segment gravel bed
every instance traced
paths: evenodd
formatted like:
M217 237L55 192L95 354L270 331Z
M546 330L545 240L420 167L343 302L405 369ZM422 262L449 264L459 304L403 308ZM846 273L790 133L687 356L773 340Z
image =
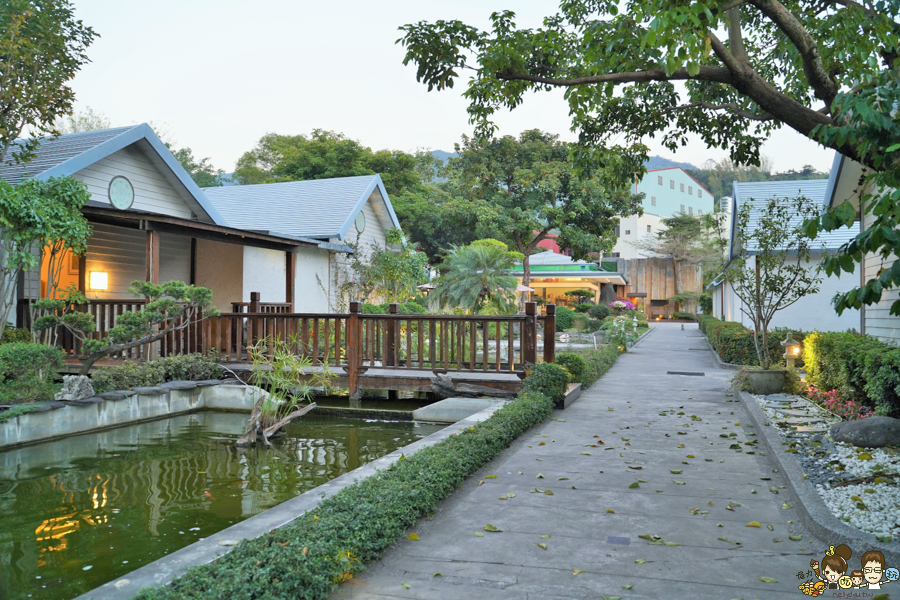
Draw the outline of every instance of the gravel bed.
M803 397L779 394L767 396L753 396L781 436L785 451L794 454L805 473L804 477L812 482L825 503L836 517L861 530L875 535L880 541L889 542L894 537L900 537L900 478L878 477L879 474L900 473L900 454L892 450L858 448L852 445L833 441L827 431L841 420ZM839 482L874 476L874 480L834 487Z

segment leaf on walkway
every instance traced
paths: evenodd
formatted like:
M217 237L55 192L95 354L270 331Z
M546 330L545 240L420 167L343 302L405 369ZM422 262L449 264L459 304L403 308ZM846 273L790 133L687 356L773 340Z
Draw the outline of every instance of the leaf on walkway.
M417 533L411 533L408 535L408 539L412 541L419 541L420 538L419 537Z
M773 542L782 542L783 540L779 538L775 538L774 537Z
M682 443L681 442L678 446L678 448L683 448L686 446Z
M717 539L734 545L735 541L725 537L718 537Z
M683 470L679 469L674 469L669 471L672 474L681 474Z
M573 575L577 575L584 572L586 571L582 569L574 569L573 571Z
M491 475L487 475L483 478L488 479L495 479L499 477L497 475L489 474Z
M667 546L678 546L681 544L674 542L664 542L664 545Z
M589 452L582 452L579 454L584 455L591 455L591 453Z
M401 585L403 589L409 589L412 587L407 582L403 582Z
M554 495L554 493L552 491L548 489L543 492L546 495Z
M615 514L615 511L611 509L607 509L606 512L607 513L611 514Z
M517 495L513 492L510 492L505 495L509 498L513 498Z
M755 489L751 489L750 493L753 494L757 494L757 491Z
M547 545L544 543L538 543L537 546L545 550L547 549Z
M637 564L642 564L646 563L646 559L640 558L642 559L636 559L635 562Z
M544 475L543 474L539 472L536 476L536 478L544 478Z
M769 583L771 584L778 583L778 580L775 579L770 577L764 576L759 576L759 580L765 583Z
M672 481L677 485L685 485L685 482L674 480Z
M630 438L623 437L619 438L623 441L630 441Z
M546 445L546 442L544 441L540 441L538 445L541 446Z
M484 526L484 530L490 532L501 532L503 531L496 527L491 524L488 524Z
M771 524L767 524L767 529L771 530L769 531L774 531L774 526Z
M695 458L695 456L691 454L690 454L685 457L689 458Z
M710 506L714 506L714 503L711 501L709 501L708 504Z
M801 541L802 539L802 535L789 535L789 539L793 541Z
M624 584L620 586L623 588L621 589L630 590L635 586L632 584Z
M542 540L543 539L549 539L551 538L551 534L548 534L540 536Z
M502 500L507 500L508 497L505 495L503 496L501 496L497 499Z
M484 534L481 532L477 531L473 534L477 537L484 537Z
M640 488L640 486L638 482L634 482L627 487L629 488Z
M762 524L758 521L750 521L744 526L747 527L751 527L760 528Z
M569 478L567 477L561 477L557 479L560 481L569 480Z

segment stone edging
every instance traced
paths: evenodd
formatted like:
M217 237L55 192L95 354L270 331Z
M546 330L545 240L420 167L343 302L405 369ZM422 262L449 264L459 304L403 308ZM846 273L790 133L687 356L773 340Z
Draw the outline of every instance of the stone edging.
M411 456L420 450L433 446L453 435L459 430L476 424L487 419L505 403L499 402L424 438L393 452L252 517L183 548L78 597L74 600L127 600L144 587L165 585L183 574L192 567L209 563L231 550L233 542L257 537L273 529L283 527L317 506L324 499L334 495L346 487L386 469L398 461L402 455ZM219 545L225 541L229 545Z
M748 413L761 444L768 456L787 480L787 489L800 518L811 532L829 545L846 544L856 553L871 550L879 550L885 555L886 563L894 565L900 563L900 543L896 542L884 543L877 540L874 535L858 530L835 517L809 480L803 478L804 473L798 461L784 451L781 437L772 425L764 425L770 422L767 416L752 396L748 392L733 390L739 396Z
M705 342L706 342L712 353L717 366L723 369L730 370L739 370L748 365L742 365L731 363L724 362L720 357L708 339L708 336L701 331Z
M632 343L632 347L635 347L654 331L655 331L655 327L650 327L649 326L648 331L644 332L636 341Z

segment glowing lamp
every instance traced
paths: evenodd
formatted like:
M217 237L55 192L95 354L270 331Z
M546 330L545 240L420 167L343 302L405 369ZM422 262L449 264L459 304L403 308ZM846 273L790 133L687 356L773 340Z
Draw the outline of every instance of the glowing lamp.
M788 337L779 343L786 349L783 356L785 358L787 366L790 368L794 368L794 363L800 352L800 342L796 340L788 333Z
M91 272L89 275L89 285L91 290L104 291L108 289L108 272Z

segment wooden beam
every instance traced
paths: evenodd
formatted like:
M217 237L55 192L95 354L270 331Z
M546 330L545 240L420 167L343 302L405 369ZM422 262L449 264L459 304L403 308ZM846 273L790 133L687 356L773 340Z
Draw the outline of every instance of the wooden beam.
M86 252L78 257L78 290L82 293L86 293Z
M146 268L145 277L145 281L155 283L159 283L160 242L160 232L153 230L148 230L146 238L146 247L145 262Z
M295 291L295 284L296 254L293 252L287 251L285 254L286 265L285 269L286 283L286 287L285 302L290 304L291 306L290 312L296 312Z

